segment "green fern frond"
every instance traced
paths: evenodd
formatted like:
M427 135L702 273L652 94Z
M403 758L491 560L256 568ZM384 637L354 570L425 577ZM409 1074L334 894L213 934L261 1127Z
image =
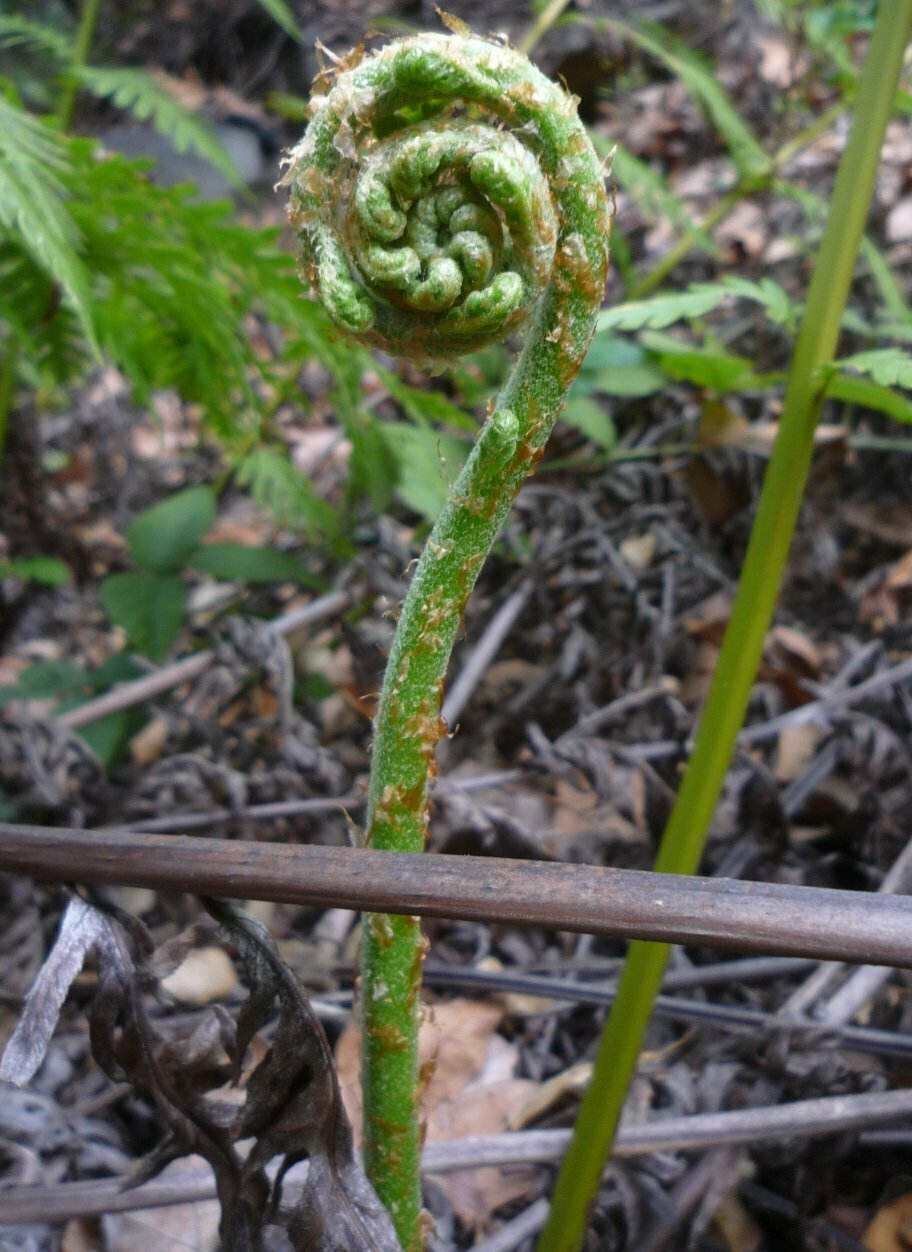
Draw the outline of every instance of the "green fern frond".
M654 297L617 306L600 313L598 321L598 331L662 329L676 322L702 317L734 298L746 299L762 305L771 321L780 324L787 324L795 317L795 307L782 287L768 278L757 282L730 276L719 282L695 284L684 291L667 293Z
M64 384L80 373L91 360L92 356L80 323L70 305L61 304L57 285L18 242L0 242L0 335L4 329L12 332L23 347L19 357L19 373L32 388L48 389Z
M155 129L170 140L178 152L193 152L208 161L236 186L243 186L243 182L230 155L203 120L185 108L149 74L139 69L84 66L77 70L75 76L80 85L96 97L109 100L115 106L126 111L139 121L150 121Z
M0 14L0 48L11 49L23 49L44 54L63 64L70 60L72 52L72 43L67 35L42 23L36 22L21 15L12 14L4 15Z
M912 360L907 351L896 348L887 348L862 352L835 362L835 366L842 370L848 370L869 375L876 384L886 387L897 386L906 389L912 389Z
M310 483L291 463L286 456L272 448L259 448L244 459L239 468L238 477L239 484L248 486L255 501L269 510L279 525L331 537L339 532L339 519L334 509L316 493Z
M64 178L70 167L66 143L49 128L0 95L0 237L20 239L23 247L50 279L59 285L78 317L87 340L94 348L97 343L88 275L80 257L80 232L73 216Z

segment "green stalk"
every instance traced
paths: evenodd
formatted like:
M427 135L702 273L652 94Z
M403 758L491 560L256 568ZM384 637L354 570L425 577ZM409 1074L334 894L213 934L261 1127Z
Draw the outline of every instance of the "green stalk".
M97 25L101 0L84 0L71 58L61 93L58 110L59 129L64 133L68 132L72 123L73 114L78 88L76 73L86 65Z
M425 846L435 745L447 730L440 717L444 676L469 594L513 499L540 456L591 340L606 278L610 213L600 165L570 99L512 48L461 34L421 36L394 42L360 63L342 64L327 95L318 99L310 127L290 158L291 217L301 239L303 268L337 325L361 341L426 362L443 361L497 341L528 321L527 343L431 533L402 609L386 671L376 719L366 839L373 848L419 853ZM367 916L362 937L362 1061L366 1167L407 1252L421 1248L419 1077L417 1043L423 942L417 917Z
M659 872L688 874L696 872L745 712L766 636L772 618L811 463L814 431L826 387L823 368L835 355L839 329L870 204L884 132L891 113L912 23L912 0L882 2L861 76L850 138L839 165L831 207L811 281L805 315L797 339L778 436L764 482L735 604L700 724L693 753L654 866ZM669 946L636 942L631 947L597 1056L592 1080L583 1099L572 1140L559 1173L549 1217L538 1244L538 1252L574 1252L582 1246L590 1205L595 1198L668 956Z

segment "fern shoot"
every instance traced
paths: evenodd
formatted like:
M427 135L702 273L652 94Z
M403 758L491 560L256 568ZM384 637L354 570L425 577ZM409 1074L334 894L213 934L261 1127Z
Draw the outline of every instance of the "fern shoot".
M435 744L447 730L440 717L443 682L457 629L477 575L522 483L533 471L589 346L606 280L611 213L600 164L576 112L575 101L508 46L468 34L461 26L455 33L422 35L393 42L367 57L357 48L317 90L310 125L288 162L292 222L300 239L302 268L336 325L360 342L433 365L486 346L525 325L526 342L434 527L411 582L390 654L376 720L366 840L370 847L421 853L427 838L429 780L435 769ZM423 943L417 917L368 916L362 940L362 1064L367 1168L408 1252L421 1247L417 1032Z

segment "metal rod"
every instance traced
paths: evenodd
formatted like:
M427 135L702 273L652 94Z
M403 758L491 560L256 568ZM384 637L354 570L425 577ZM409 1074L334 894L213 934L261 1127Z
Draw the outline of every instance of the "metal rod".
M451 855L415 855L357 849L215 840L204 838L0 824L0 869L47 881L131 885L220 896L478 921L726 948L745 952L803 956L912 968L912 898L773 884L687 877L577 865Z

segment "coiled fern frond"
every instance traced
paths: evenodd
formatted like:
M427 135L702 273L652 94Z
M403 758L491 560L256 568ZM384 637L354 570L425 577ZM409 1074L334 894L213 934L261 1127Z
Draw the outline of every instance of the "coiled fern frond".
M471 37L429 34L391 43L359 64L337 73L327 94L317 100L311 125L291 156L286 179L292 190L291 217L301 239L305 272L338 325L364 342L413 359L446 359L498 342L529 318L545 295L537 328L551 334L552 356L583 354L590 332L573 325L573 312L587 312L601 300L606 273L609 208L596 157L578 119L573 98L541 75L524 56L497 42Z
M420 852L427 838L428 790L436 743L446 729L440 718L443 680L457 629L478 572L521 484L534 468L588 348L606 281L611 213L602 170L570 96L505 44L459 32L403 38L366 57L359 48L340 64L316 99L308 131L290 156L285 180L291 189L291 220L300 238L302 269L339 328L361 342L432 365L489 345L525 325L526 344L442 510L411 582L390 655L376 721L366 840L375 848ZM362 942L362 1044L366 1155L369 1172L408 1252L421 1247L420 1223L417 1029L422 943L416 918L367 917Z

